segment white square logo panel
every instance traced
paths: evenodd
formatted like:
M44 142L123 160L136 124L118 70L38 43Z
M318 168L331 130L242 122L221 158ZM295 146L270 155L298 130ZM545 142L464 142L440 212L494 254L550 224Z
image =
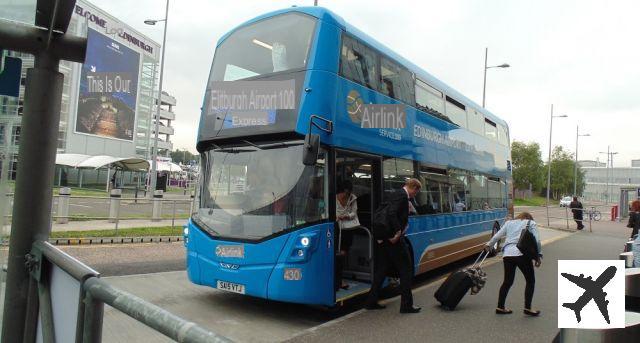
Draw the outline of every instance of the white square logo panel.
M558 328L567 328L598 329L607 328L625 328L625 266L623 260L558 260Z

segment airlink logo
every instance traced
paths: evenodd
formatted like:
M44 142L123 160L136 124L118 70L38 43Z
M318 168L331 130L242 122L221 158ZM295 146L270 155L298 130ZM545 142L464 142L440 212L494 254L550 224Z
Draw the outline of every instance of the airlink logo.
M242 245L220 245L216 246L215 251L216 256L221 257L227 257L244 258L244 246Z
M405 106L400 104L365 104L360 95L357 91L353 90L347 95L347 112L353 123L360 124L360 128L383 128L402 129L406 127L406 117Z
M239 267L239 265L226 263L220 263L220 266L225 269L237 270Z

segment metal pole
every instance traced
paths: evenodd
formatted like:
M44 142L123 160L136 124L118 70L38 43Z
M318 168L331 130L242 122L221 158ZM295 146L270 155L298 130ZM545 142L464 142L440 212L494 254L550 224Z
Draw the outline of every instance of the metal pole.
M8 256L8 271L7 275L2 334L3 342L20 342L24 335L25 317L27 310L27 292L30 276L24 265L26 255L30 252L32 243L37 240L48 240L51 224L52 189L55 170L55 159L59 126L62 90L64 77L58 70L59 59L52 56L48 51L35 56L35 66L27 71L26 88L22 121L21 141L26 143L19 146L19 171L17 175L12 222L11 237Z
M167 0L166 5L166 10L164 26L164 30L162 48L162 52L160 69L159 82L159 86L158 97L156 107L156 114L154 128L154 145L152 157L152 167L150 185L150 190L149 194L152 195L156 188L157 180L157 166L159 125L160 115L161 100L163 81L163 71L165 59L166 35L168 23L169 0Z
M176 200L173 200L173 206L172 223L172 228L173 230L175 225L176 209Z
M546 204L547 222L548 226L550 225L549 216L549 209L550 189L550 185L551 163L551 149L552 135L553 113L553 104L551 105L550 126L549 141L548 164L547 186L546 199Z
M606 179L606 194L605 198L607 205L609 202L609 177L610 151L610 146L608 146L607 155L607 160Z
M482 106L484 109L485 105L485 99L486 83L486 79L487 63L488 51L488 47L486 47L485 50L484 72L483 93Z
M612 186L613 186L614 180L615 179L613 167L613 158L615 154L618 154L618 152L614 152L612 151L610 152L611 156L611 163L610 161L611 166L610 173L611 181L609 185ZM608 193L611 193L608 187ZM614 203L615 203L615 201L611 201Z
M573 196L577 196L577 174L578 154L578 145L579 131L579 127L577 124L576 131L576 148L575 155L574 174L574 183Z

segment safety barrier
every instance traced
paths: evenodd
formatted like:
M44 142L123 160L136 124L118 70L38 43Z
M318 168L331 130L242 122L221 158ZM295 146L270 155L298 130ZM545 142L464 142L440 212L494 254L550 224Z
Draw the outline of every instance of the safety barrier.
M106 304L174 340L178 342L232 342L228 338L209 331L195 324L177 316L132 294L123 291L112 286L107 282L101 279L99 273L47 242L37 241L32 245L31 252L26 256L25 265L31 276L28 289L29 297L27 312L27 324L25 342L36 342L36 335L41 334L41 342L101 342L104 306ZM36 330L39 325L42 330Z

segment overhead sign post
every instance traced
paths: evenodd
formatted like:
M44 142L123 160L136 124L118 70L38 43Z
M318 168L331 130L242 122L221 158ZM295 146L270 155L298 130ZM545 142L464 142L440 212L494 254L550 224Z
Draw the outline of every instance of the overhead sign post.
M38 320L38 292L25 292L32 280L25 266L25 256L30 253L32 245L35 241L48 239L51 225L50 215L62 92L64 76L58 71L60 60L83 63L85 58L87 39L66 34L76 0L58 0L56 1L37 1L35 27L17 22L3 20L0 24L0 41L5 49L26 53L34 55L34 68L28 69L25 87L24 108L21 129L21 141L28 144L20 144L18 165L20 171L17 175L9 250L8 255L6 288L3 315L2 342L10 342L35 341L36 328Z

